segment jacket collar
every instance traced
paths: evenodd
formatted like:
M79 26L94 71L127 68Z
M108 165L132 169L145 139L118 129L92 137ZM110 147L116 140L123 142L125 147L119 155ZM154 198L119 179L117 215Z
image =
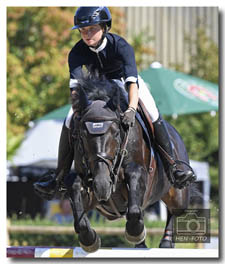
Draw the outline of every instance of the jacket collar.
M106 46L107 42L107 38L105 37L103 40L101 45L97 48L96 49L92 47L89 47L90 50L96 53L97 53L103 50Z

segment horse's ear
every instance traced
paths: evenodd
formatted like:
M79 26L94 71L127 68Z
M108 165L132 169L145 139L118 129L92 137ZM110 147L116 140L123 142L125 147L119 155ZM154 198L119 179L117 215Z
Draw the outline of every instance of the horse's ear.
M116 86L115 89L115 91L110 99L107 103L107 106L114 111L119 110L120 110L120 92L119 90L120 88Z
M82 111L86 109L91 103L91 102L88 98L86 93L82 87L80 87L79 92L79 100L80 110Z

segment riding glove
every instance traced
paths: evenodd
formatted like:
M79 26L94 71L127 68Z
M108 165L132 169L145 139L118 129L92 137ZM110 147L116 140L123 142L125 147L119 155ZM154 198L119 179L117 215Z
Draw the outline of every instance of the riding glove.
M122 118L122 122L124 125L133 127L135 122L135 118L136 110L132 107L130 107L123 113Z

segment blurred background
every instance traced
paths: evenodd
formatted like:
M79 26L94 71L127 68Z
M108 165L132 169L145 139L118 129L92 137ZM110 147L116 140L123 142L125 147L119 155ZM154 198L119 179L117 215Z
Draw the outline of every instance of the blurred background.
M76 245L72 223L71 211L66 200L45 202L34 193L32 183L48 170L56 167L59 137L63 120L69 108L69 75L67 61L69 51L80 38L78 31L71 31L75 8L67 7L7 7L7 14L7 201L7 208L9 239L9 245L28 245L67 246ZM211 228L213 236L212 245L177 244L177 247L217 247L219 204L219 147L218 131L219 127L218 98L219 66L218 56L219 22L219 10L215 7L110 7L113 20L111 32L122 35L134 48L139 73L148 85L164 118L172 124L182 136L187 148L191 164L198 177L197 184L199 189L203 194L203 199L192 200L192 206L211 209ZM90 212L89 216L92 224L101 234L103 246L129 246L123 237L125 219L111 223L95 212ZM145 223L151 232L148 236L147 243L149 247L158 247L165 225L166 213L163 203L157 203L145 212ZM106 233L103 227L110 226L111 233ZM48 228L56 226L55 233ZM178 78L178 87L173 85Z

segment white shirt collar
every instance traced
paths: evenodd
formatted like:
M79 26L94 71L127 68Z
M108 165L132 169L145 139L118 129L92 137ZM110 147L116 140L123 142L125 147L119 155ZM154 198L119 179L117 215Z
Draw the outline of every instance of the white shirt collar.
M96 53L97 53L103 50L105 47L107 43L107 39L106 36L103 40L101 45L96 49L92 47L89 47L90 50Z

